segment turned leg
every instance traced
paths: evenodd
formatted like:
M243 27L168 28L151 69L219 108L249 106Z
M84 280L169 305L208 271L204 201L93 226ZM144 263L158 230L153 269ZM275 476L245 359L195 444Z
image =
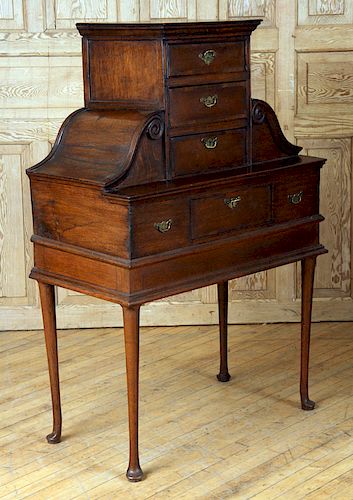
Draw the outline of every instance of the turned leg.
M139 305L132 307L123 307L124 329L125 346L128 399L129 429L130 455L129 464L126 475L129 481L137 482L143 479L143 473L139 463L138 440L138 409L139 387Z
M47 441L52 444L60 442L61 438L61 432L62 424L58 366L57 332L56 327L55 302L54 286L45 283L39 282L39 287L44 329L46 348L48 363L52 402L53 422L53 432L47 436Z
M228 370L228 356L227 337L228 333L227 329L228 325L228 282L226 281L218 284L218 299L219 321L220 349L220 371L218 375L217 374L217 379L222 382L226 382L229 381L230 377Z
M300 386L301 404L303 410L313 410L315 406L315 402L309 399L308 390L308 379L309 359L310 339L312 302L314 275L316 261L316 257L308 257L302 260L302 307L301 330L301 367Z

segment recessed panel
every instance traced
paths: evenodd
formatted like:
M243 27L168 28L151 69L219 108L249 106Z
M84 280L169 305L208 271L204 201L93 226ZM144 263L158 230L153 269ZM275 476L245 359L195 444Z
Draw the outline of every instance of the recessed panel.
M121 41L91 41L89 52L90 92L90 101L107 101L124 102L131 107L137 104L143 104L161 107L163 103L163 81L161 47L160 42L153 41L149 42L145 41L137 42L131 41L127 42Z

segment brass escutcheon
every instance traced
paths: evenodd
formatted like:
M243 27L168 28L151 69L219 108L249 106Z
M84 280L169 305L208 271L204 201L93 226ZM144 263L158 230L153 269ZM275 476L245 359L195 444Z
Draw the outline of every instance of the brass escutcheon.
M303 191L299 191L301 192L290 194L288 195L288 199L290 203L294 204L298 204L302 201L303 195L304 194Z
M209 50L205 50L205 51L199 54L199 58L207 65L209 65L212 63L216 56L216 52L214 50L210 49Z
M217 145L218 141L218 137L211 137L207 138L202 138L201 141L206 149L215 149Z
M154 224L155 230L156 228L159 232L164 233L170 230L172 225L172 219L168 219Z
M232 209L236 208L241 200L241 197L239 196L235 196L237 197L228 198L224 199L224 203L230 208Z
M216 95L209 96L200 98L200 102L206 106L206 107L210 108L216 105L217 104L218 96Z

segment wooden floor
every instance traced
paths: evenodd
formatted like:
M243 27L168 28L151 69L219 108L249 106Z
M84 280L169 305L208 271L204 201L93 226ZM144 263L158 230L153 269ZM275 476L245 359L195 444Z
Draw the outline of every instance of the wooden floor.
M215 377L218 366L218 334L215 326L164 328L144 328L142 332L141 361L141 464L146 474L146 480L136 484L128 483L125 477L128 452L127 413L122 329L68 330L59 332L64 428L63 443L48 445L43 437L52 425L45 352L42 332L0 332L0 499L125 499L211 499L246 498L271 499L353 499L353 323L322 323L313 325L310 396L318 403L313 413L300 411L298 390L299 324L230 326L230 367L232 378L228 384L219 383Z

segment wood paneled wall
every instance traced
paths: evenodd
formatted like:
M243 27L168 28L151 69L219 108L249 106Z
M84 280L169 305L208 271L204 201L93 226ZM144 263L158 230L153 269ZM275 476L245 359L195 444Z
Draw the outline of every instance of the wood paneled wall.
M351 237L351 208L353 112L353 2L347 0L126 0L0 0L0 329L23 329L38 328L41 324L36 284L27 278L32 262L30 200L25 169L40 160L49 152L60 124L71 111L83 105L81 69L81 43L74 24L81 21L113 22L121 21L144 22L163 20L186 21L213 19L220 20L244 17L261 17L265 21L252 37L252 96L265 99L275 108L286 136L304 147L304 153L329 158L322 172L321 209L326 218L321 230L322 240L329 249L329 254L319 258L316 282L314 318L325 320L353 320ZM298 321L300 308L299 285L300 276L297 264L236 280L231 284L230 301L230 318L232 322ZM212 323L217 320L215 287L211 287L148 304L142 309L143 324L171 324ZM121 324L121 308L64 290L57 290L59 327L110 326Z

